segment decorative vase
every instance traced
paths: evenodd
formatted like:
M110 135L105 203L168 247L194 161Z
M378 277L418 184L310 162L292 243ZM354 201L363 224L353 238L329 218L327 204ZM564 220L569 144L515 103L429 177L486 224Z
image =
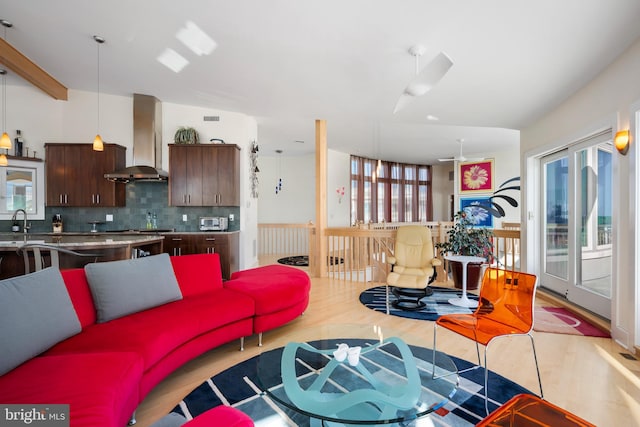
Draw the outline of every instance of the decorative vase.
M478 289L484 268L482 263L468 263L467 268L467 290L473 290ZM455 288L462 289L462 263L453 261L449 261L452 276Z

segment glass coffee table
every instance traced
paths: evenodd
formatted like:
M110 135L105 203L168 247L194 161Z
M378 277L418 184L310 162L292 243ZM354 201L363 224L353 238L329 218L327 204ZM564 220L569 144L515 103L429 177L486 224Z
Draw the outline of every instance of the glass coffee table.
M257 367L258 384L267 396L279 405L309 417L311 426L370 425L380 424L405 425L442 407L455 393L459 380L457 368L452 359L445 354L416 344L417 340L375 326L365 325L331 325L305 330L305 339L288 343L282 351L269 351L258 356Z

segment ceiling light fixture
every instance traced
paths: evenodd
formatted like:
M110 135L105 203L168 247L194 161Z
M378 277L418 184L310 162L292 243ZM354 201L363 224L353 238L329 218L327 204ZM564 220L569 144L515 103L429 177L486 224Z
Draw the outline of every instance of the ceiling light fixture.
M614 140L614 144L616 148L620 154L624 155L628 152L629 144L630 137L629 130L621 130L616 133Z
M176 38L182 42L186 46L194 53L199 56L208 55L216 49L217 43L206 33L201 29L192 21L187 21L184 27L179 30L176 34Z
M0 72L2 76L2 106L3 110L2 117L2 128L3 132L0 138L0 148L7 150L10 150L12 147L12 143L11 139L6 131L6 76L7 72L4 68ZM6 32L7 28L11 28L12 26L11 22L4 20L0 20L0 24L4 27L4 34L3 38L6 43ZM0 166L8 166L8 161L5 152L0 155ZM4 58L2 58L2 62L4 65Z
M93 144L93 151L104 151L104 146L103 141L100 135L100 45L104 43L105 39L100 36L94 35L93 38L97 44L97 133L94 139Z
M171 48L167 48L155 59L169 69L175 73L181 72L183 68L189 64L188 60Z

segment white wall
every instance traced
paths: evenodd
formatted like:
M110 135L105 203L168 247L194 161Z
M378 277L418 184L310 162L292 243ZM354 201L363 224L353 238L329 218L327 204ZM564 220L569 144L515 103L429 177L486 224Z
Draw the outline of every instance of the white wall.
M59 101L30 86L7 86L7 95L6 128L12 139L16 136L15 130L20 129L25 140L25 144L29 149L29 156L35 150L40 158L44 158L44 142L92 143L98 129L97 112L97 98L95 93L72 90L68 91L68 101ZM105 142L115 143L128 147L127 155L130 156L133 134L132 115L132 98L100 94L100 133Z
M259 196L258 223L306 223L310 221L315 221L315 155L297 156L288 156L284 153L276 156L272 153L266 154L262 148L258 155L259 179ZM277 195L275 189L280 177L282 181L282 189Z
M567 144L588 130L609 123L617 117L617 129L629 129L633 113L630 106L640 100L640 42L639 39L613 63L591 82L576 93L555 110L521 132L521 152L524 159L523 169L526 190L522 211L523 219L528 211L535 214L539 195L535 194L535 182L529 182L533 163L527 162L526 157L536 155ZM635 143L639 137L636 133L627 156L614 155L613 203L615 207L613 221L614 239L613 257L612 336L625 347L632 348L640 343L637 313L638 300L636 266L637 262L636 242L637 236L637 220L636 206L638 202L637 171L638 152ZM536 217L523 223L523 266L531 272L540 267L535 262Z
M327 193L328 197L327 204L327 225L330 227L346 227L350 226L350 181L351 177L350 166L350 154L328 149ZM336 190L344 187L344 196L340 197Z

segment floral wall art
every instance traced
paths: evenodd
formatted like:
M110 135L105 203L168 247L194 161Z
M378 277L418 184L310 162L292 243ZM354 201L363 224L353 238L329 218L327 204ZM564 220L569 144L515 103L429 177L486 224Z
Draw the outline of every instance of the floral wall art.
M493 216L485 207L490 204L490 197L466 197L460 199L460 211L466 212L473 226L482 227L493 227Z
M493 191L494 184L493 159L492 159L475 162L463 162L459 163L459 182L460 186L459 190L461 194L476 193L489 193Z

